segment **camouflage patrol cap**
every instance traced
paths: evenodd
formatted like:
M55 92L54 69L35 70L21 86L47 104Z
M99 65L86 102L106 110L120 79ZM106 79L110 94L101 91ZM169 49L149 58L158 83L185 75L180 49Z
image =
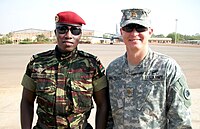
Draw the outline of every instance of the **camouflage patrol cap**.
M132 9L125 9L120 11L123 13L120 24L121 27L123 27L127 25L132 23L134 24L138 24L146 27L150 27L151 23L149 16L150 10L148 9L144 9L134 8Z
M77 14L75 12L69 11L66 11L58 13L55 17L55 20L56 24L77 24L81 25L84 24L85 25L86 24L84 20Z

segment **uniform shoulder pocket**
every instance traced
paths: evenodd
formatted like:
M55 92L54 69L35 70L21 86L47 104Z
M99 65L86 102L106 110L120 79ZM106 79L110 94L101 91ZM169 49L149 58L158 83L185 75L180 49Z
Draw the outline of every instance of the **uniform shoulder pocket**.
M175 84L175 87L181 98L184 102L185 106L187 107L191 106L191 94L189 90L188 85L184 76L183 76L180 78L179 79Z

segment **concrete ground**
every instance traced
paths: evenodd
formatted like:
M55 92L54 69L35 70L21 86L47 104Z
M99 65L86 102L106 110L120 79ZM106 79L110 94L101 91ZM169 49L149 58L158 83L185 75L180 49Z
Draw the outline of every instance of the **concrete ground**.
M0 124L0 129L20 129L20 103L22 87L20 84L23 75L25 71L25 68L32 54L34 54L50 49L54 49L54 44L39 44L35 45L0 45L0 61L1 59L0 68ZM193 129L200 129L200 80L200 47L170 46L151 45L152 49L162 53L167 54L173 57L181 66L188 80L188 83L191 90L192 98L192 108L191 106L192 114ZM111 60L112 60L119 56L125 52L125 45L98 45L80 44L78 48L97 55L102 62L105 67L107 67ZM95 109L94 108L91 115L89 120L94 127ZM34 123L36 119L36 115L34 121Z

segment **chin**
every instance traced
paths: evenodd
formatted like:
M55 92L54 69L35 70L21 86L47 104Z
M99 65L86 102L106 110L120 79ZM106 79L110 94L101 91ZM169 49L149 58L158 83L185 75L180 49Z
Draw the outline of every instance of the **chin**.
M76 48L72 48L68 47L64 49L66 50L64 51L70 52L74 50Z

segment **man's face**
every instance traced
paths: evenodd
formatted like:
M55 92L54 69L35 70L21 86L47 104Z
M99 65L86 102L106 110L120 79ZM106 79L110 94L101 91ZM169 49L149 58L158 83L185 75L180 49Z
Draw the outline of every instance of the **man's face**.
M120 31L123 38L123 42L124 42L128 50L129 49L134 51L141 50L147 48L148 44L148 40L151 36L153 32L153 29L149 28L136 24L130 24L126 25L127 26L121 28Z
M77 46L81 37L82 33L81 26L79 25L72 25L62 24L58 24L57 26L56 24L55 34L57 38L57 44L60 51L64 53L65 52L70 52L74 50Z

